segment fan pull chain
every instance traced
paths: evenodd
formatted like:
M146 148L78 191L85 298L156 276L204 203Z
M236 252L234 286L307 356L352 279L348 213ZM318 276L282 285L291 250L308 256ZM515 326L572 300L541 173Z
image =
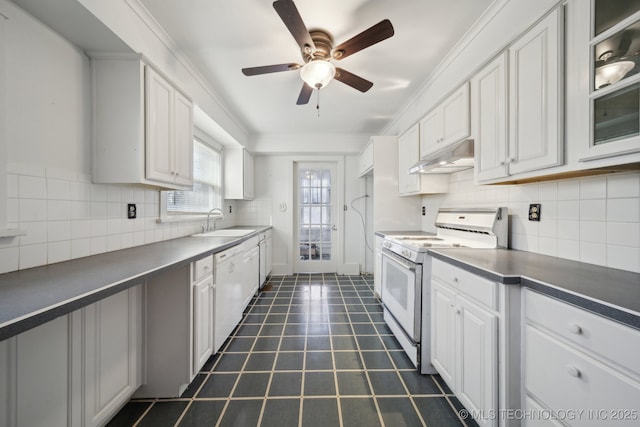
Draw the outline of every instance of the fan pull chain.
M317 106L316 104L317 114L319 118L320 116L320 108L319 103L320 99L320 88L318 88L317 93Z

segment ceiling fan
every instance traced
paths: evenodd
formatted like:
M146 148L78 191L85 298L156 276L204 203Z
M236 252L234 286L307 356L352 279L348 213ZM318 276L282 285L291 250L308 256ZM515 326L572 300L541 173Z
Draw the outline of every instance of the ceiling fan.
M341 60L355 53L390 37L394 35L394 30L390 21L386 19L335 47L333 45L333 38L328 32L321 30L308 31L293 1L289 0L278 0L273 2L274 8L300 47L304 64L291 63L245 68L241 69L244 75L251 76L277 72L299 70L304 83L296 103L301 106L308 103L314 88L319 89L326 86L333 78L362 92L366 92L372 87L373 83L348 71L333 65L330 60Z

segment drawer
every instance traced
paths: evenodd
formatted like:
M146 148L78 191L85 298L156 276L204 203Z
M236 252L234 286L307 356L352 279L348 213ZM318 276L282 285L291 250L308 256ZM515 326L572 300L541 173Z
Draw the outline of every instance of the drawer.
M197 282L204 278L213 274L213 254L204 258L200 259L196 261L192 264L193 268L193 281Z
M567 340L582 347L588 353L594 353L631 371L640 375L640 331L539 293L527 289L523 291L524 304L524 314L528 322L534 323L547 329Z
M494 310L498 310L497 297L497 284L489 280L437 259L432 259L432 275L455 289Z
M549 419L552 417L544 416L550 413L548 409L544 408L530 396L528 394L525 398L525 413L529 415L528 417L523 417L522 424L525 427L563 427L557 420Z
M557 340L550 335L528 324L525 329L524 385L526 392L552 410L573 411L576 420L568 419L562 420L570 425L617 425L638 425L640 394L640 384L622 373L618 372ZM585 411L579 416L581 410Z

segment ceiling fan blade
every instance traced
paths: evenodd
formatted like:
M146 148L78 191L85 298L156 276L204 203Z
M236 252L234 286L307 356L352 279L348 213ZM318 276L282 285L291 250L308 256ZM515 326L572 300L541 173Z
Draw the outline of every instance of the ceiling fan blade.
M293 1L291 0L278 0L273 2L273 6L276 11L302 50L308 49L315 50L315 45Z
M391 23L388 19L386 19L364 31L336 47L332 51L332 55L334 59L341 60L355 53L390 37L394 35L394 29Z
M296 103L298 105L304 105L308 103L312 94L313 90L314 89L305 83L304 82Z
M264 74L278 72L297 70L301 67L299 64L293 63L287 64L281 64L264 66L244 68L242 69L242 73L246 76L251 76Z
M341 68L336 68L336 73L334 77L337 80L362 92L368 91L373 85L373 83L367 80L345 70Z

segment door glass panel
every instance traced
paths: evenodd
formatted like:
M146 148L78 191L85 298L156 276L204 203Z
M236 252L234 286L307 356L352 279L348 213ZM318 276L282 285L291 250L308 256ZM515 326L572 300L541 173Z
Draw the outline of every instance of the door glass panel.
M594 144L598 145L638 135L640 134L640 84L637 83L601 97L594 100Z
M331 207L331 173L330 169L299 168L299 191L300 195L299 202L299 259L307 261L324 261L332 259Z
M594 25L595 23L594 34L596 36L601 33L612 27L617 23L630 16L634 13L640 10L640 0L626 0L622 1L618 0L595 0L595 14Z
M640 69L640 55L640 22L636 22L618 32L594 46L594 91L614 84L623 79L628 78L638 73Z

